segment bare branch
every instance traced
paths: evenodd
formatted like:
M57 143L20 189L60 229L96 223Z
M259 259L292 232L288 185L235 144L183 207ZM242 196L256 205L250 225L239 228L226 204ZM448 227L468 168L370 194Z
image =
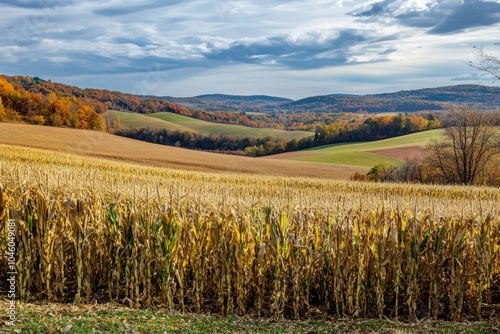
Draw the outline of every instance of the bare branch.
M484 170L493 160L496 156L500 155L500 148L499 141L495 127L495 122L494 115L484 111L462 108L451 112L452 124L446 129L444 139L441 141L434 140L429 145L431 152L429 163L433 166L440 172L443 179L449 183L472 184L479 182L478 176L484 174Z
M476 57L476 62L471 61L467 64L482 73L493 75L495 78L500 80L500 55L494 53L488 52L484 50L484 44L478 47L474 46L472 51ZM500 45L500 43L495 43L496 47Z

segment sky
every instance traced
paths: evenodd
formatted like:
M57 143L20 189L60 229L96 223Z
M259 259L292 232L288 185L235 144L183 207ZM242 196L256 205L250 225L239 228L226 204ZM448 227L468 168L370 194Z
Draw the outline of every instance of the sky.
M247 1L233 0L67 0L30 0L0 1L0 74L34 76L76 86L107 89L145 95L186 96L214 93L249 95L263 94L298 99L303 97L337 93L366 94L462 84L479 84L492 85L492 79L481 75L466 63L474 59L473 47L483 45L486 50L496 53L500 50L494 43L500 41L500 0L376 0L360 1L338 0L287 1L269 0Z

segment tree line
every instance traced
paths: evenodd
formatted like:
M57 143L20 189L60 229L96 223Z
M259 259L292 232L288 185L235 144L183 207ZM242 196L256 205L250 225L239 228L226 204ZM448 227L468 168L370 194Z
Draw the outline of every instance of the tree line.
M254 145L266 145L266 143L274 141L280 141L279 138L267 137L268 138L243 137L214 134L205 134L186 131L151 128L141 128L123 129L124 128L115 130L114 134L117 135L152 143L198 150L210 151L231 152L238 154L243 154L243 151L246 147Z
M420 115L406 115L371 117L361 124L341 122L330 125L317 125L314 136L310 136L299 139L288 140L280 137L268 137L264 138L231 136L219 134L203 134L191 132L174 131L163 129L144 128L124 129L116 129L115 134L122 136L154 143L208 151L238 152L245 155L255 157L294 151L330 144L345 142L368 141L383 139L436 128L440 126L439 120L431 113L424 116Z
M80 129L85 129L101 131L106 131L106 123L103 117L96 112L94 103L92 101L78 98L74 96L61 96L52 91L46 92L46 94L38 93L32 93L19 86L15 86L3 77L0 77L0 122L10 121L11 122L24 122L37 125L62 126Z

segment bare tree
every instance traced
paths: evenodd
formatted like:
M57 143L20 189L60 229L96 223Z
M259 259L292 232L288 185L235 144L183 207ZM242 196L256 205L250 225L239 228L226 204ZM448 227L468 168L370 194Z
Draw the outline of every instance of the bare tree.
M483 45L478 47L474 46L473 51L476 57L476 62L471 61L467 64L481 72L493 75L495 78L500 80L500 55L485 51ZM500 46L500 43L495 43L496 46Z
M430 153L428 156L428 162L439 171L444 181L448 183L469 184L473 184L477 182L479 177L484 175L485 170L496 155L500 154L500 148L498 134L498 128L494 128L496 114L492 112L481 111L468 108L455 109L451 111L451 123L445 130L444 140L432 140L428 147Z

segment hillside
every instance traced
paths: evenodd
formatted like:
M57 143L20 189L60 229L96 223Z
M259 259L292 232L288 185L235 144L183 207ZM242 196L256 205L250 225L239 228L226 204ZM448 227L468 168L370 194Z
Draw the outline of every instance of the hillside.
M190 131L202 135L213 135L264 138L273 136L278 141L283 139L292 140L310 136L321 126L347 124L356 127L372 116L366 112L379 113L386 115L424 110L426 115L432 110L441 110L450 108L452 103L476 103L479 107L490 108L500 107L500 88L471 85L452 86L372 95L351 95L338 93L324 96L310 97L297 101L264 95L246 96L236 96L220 94L203 95L192 98L181 98L190 103L201 101L205 105L186 107L171 101L175 98L136 95L97 89L85 89L47 81L37 77L9 76L0 76L0 122L21 122L32 124L114 132L119 127L111 120L103 118L115 110L119 111L124 124L127 129L138 127L186 132ZM215 151L242 150L246 147L230 148L222 148L218 143L209 145L192 147ZM369 140L373 138L359 138L355 140ZM279 143L273 146L281 147L283 143ZM303 144L300 148L311 147ZM259 147L260 143L250 144ZM319 144L329 143L325 141Z
M339 93L309 97L295 101L283 98L263 96L236 96L219 94L205 95L188 98L178 98L168 97L172 101L188 107L194 107L206 110L255 112L307 112L311 111L318 112L355 112L361 110L373 113L386 112L410 112L426 110L440 110L449 108L453 104L476 104L485 108L495 108L500 107L500 88L477 85L458 85L414 90L404 90L396 92L377 94L358 95Z
M71 98L77 98L87 102L89 105L93 106L98 113L102 113L109 109L124 110L145 114L153 112L164 111L183 114L190 114L190 111L184 107L163 99L153 98L146 97L142 98L138 95L102 89L86 88L84 89L79 87L48 81L37 77L15 76L8 76L2 75L0 78L6 80L19 90L22 89L32 94L39 94L45 97L53 93L59 96Z
M0 144L23 146L68 153L144 164L148 165L186 170L222 172L236 172L256 174L287 176L331 178L346 179L356 171L366 172L366 168L351 167L293 161L268 161L246 157L234 156L203 152L153 144L116 136L100 132L19 124L12 124L0 123Z
M375 113L392 111L399 112L412 112L426 110L441 110L447 107L445 103L434 101L430 101L411 99L405 99L397 100L389 97L385 98L380 98L372 95L348 97L326 95L328 96L323 96L309 97L304 99L281 105L282 110L290 112L305 112L313 110L317 112L356 112L360 110Z
M367 117L365 113L358 114L354 117L350 112L393 113L450 109L452 103L476 103L479 107L490 108L500 107L500 88L471 85L454 86L369 95L352 95L340 93L322 96L310 97L296 101L283 98L262 95L246 96L236 96L220 94L203 95L190 98L180 98L137 95L90 88L85 89L44 80L38 77L12 76L1 75L0 86L0 121L20 121L31 124L105 130L106 125L101 116L109 110L115 110L146 115L161 112L168 112L212 123L237 125L261 129L269 128L283 130L314 131L318 123L328 125L341 121L349 121L359 116ZM153 126L158 124L151 120L137 122ZM235 128L228 133L235 133L241 136L247 134L238 133ZM297 138L299 136L286 134L285 138ZM212 125L212 129L217 129L218 125Z
M0 75L0 121L11 121L52 126L62 126L76 128L87 128L97 130L105 130L106 124L101 115L109 110L116 110L144 114L149 114L159 112L168 112L215 123L241 125L258 128L272 128L283 129L283 122L277 122L269 117L254 117L236 113L232 110L228 112L197 110L191 109L172 102L163 97L137 95L100 89L87 88L83 89L78 87L53 82L36 77Z
M430 88L414 90L403 90L398 92L381 94L375 94L374 96L381 98L386 98L396 100L413 99L418 100L435 101L457 103L475 103L492 107L500 107L500 87L495 87L476 85L457 85L455 86L448 86L436 88Z
M420 159L423 154L423 148L430 140L441 136L442 130L436 129L393 138L369 142L353 143L347 143L327 145L295 152L281 154L260 158L261 159L280 159L323 163L340 164L358 166L372 167L378 164L386 163L391 164L398 164L407 159Z
M183 98L173 97L164 97L168 100L190 108L201 109L209 111L250 112L266 112L273 111L281 104L293 101L290 99L264 95L252 95L248 96L220 94L208 94L192 97Z
M500 107L500 87L491 87L476 85L457 85L443 87L414 90L405 90L397 92L380 94L359 95L351 96L343 94L337 94L322 96L310 97L296 101L287 103L281 105L281 109L293 112L311 111L336 112L342 111L347 112L355 112L361 109L370 112L410 112L426 110L440 110L448 108L453 104L476 104L484 108L496 108Z
M105 115L115 116L119 116L121 122L125 127L130 128L147 127L171 130L188 131L206 134L216 134L247 137L251 136L260 138L271 137L269 136L284 138L290 140L314 135L314 132L302 131L288 131L276 129L262 128L255 128L238 125L214 123L172 113L162 112L145 115L140 114L114 111L108 111Z

